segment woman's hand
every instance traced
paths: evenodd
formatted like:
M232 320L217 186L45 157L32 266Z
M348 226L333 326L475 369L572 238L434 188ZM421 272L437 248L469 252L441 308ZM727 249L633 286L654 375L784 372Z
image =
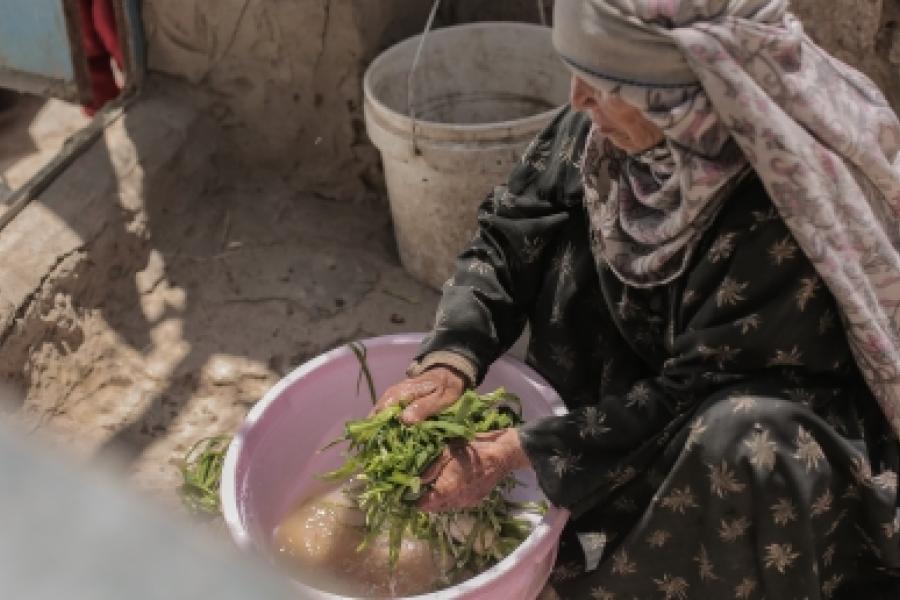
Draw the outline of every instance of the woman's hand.
M514 470L531 466L521 445L517 429L509 428L476 435L471 442L451 442L448 447L421 476L422 483L431 483L431 488L422 495L418 506L427 511L435 512L468 508L476 505L507 475Z
M430 369L415 377L407 379L389 388L380 398L373 409L374 414L394 404L406 406L399 418L406 424L415 424L441 412L456 402L464 392L465 382L462 376L452 369L438 366Z

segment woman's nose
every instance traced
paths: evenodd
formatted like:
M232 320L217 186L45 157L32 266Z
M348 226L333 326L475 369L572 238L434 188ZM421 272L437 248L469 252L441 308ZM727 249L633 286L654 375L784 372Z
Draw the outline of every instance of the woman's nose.
M593 107L596 103L594 90L579 77L573 75L570 88L570 103L573 108L578 111L585 111Z

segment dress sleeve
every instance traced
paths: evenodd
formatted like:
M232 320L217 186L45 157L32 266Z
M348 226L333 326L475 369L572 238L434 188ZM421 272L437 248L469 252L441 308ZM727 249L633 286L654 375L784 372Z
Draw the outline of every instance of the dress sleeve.
M602 394L595 404L572 410L568 415L533 421L519 429L522 442L548 499L579 514L609 499L611 495L649 469L662 450L677 436L683 436L683 444L690 444L691 432L706 426L694 415L710 403L762 395L810 403L826 403L858 374L837 315L834 300L774 209L761 185L751 184L731 198L700 246L688 272L667 288L672 307L664 343L667 353L653 376L640 378L623 387L624 393ZM617 312L623 335L632 340L641 334L640 316Z
M577 165L587 132L586 119L566 108L532 143L505 185L498 186L481 206L478 213L478 230L469 246L459 255L455 273L444 286L433 329L424 341L408 373L414 375L436 364L451 366L467 375L470 384L477 385L491 364L517 340L523 330L526 318L537 295L560 234L570 219L572 211L581 210L580 174Z

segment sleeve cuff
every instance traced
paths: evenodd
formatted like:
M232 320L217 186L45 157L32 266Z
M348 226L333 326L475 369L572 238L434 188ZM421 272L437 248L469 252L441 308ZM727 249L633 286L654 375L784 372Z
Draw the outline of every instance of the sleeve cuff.
M435 351L427 354L420 359L412 363L408 368L406 373L408 377L413 377L417 376L431 368L438 366L443 366L451 368L457 371L466 379L465 383L467 389L473 387L477 377L477 367L471 360L457 353L450 351Z

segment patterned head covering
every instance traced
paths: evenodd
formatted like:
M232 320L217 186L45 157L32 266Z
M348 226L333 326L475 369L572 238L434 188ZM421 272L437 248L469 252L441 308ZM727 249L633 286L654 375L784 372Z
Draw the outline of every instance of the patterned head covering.
M751 168L758 174L783 220L834 296L841 311L850 345L862 372L896 434L900 434L900 122L877 86L862 74L828 55L805 35L799 21L786 10L786 0L556 0L554 42L565 62L586 81L639 107L665 131L665 143L639 155L624 157L608 198L599 198L595 165L609 146L593 131L585 153L586 200L596 232L595 254L627 283L646 286L662 284L682 273L699 238L736 182Z

